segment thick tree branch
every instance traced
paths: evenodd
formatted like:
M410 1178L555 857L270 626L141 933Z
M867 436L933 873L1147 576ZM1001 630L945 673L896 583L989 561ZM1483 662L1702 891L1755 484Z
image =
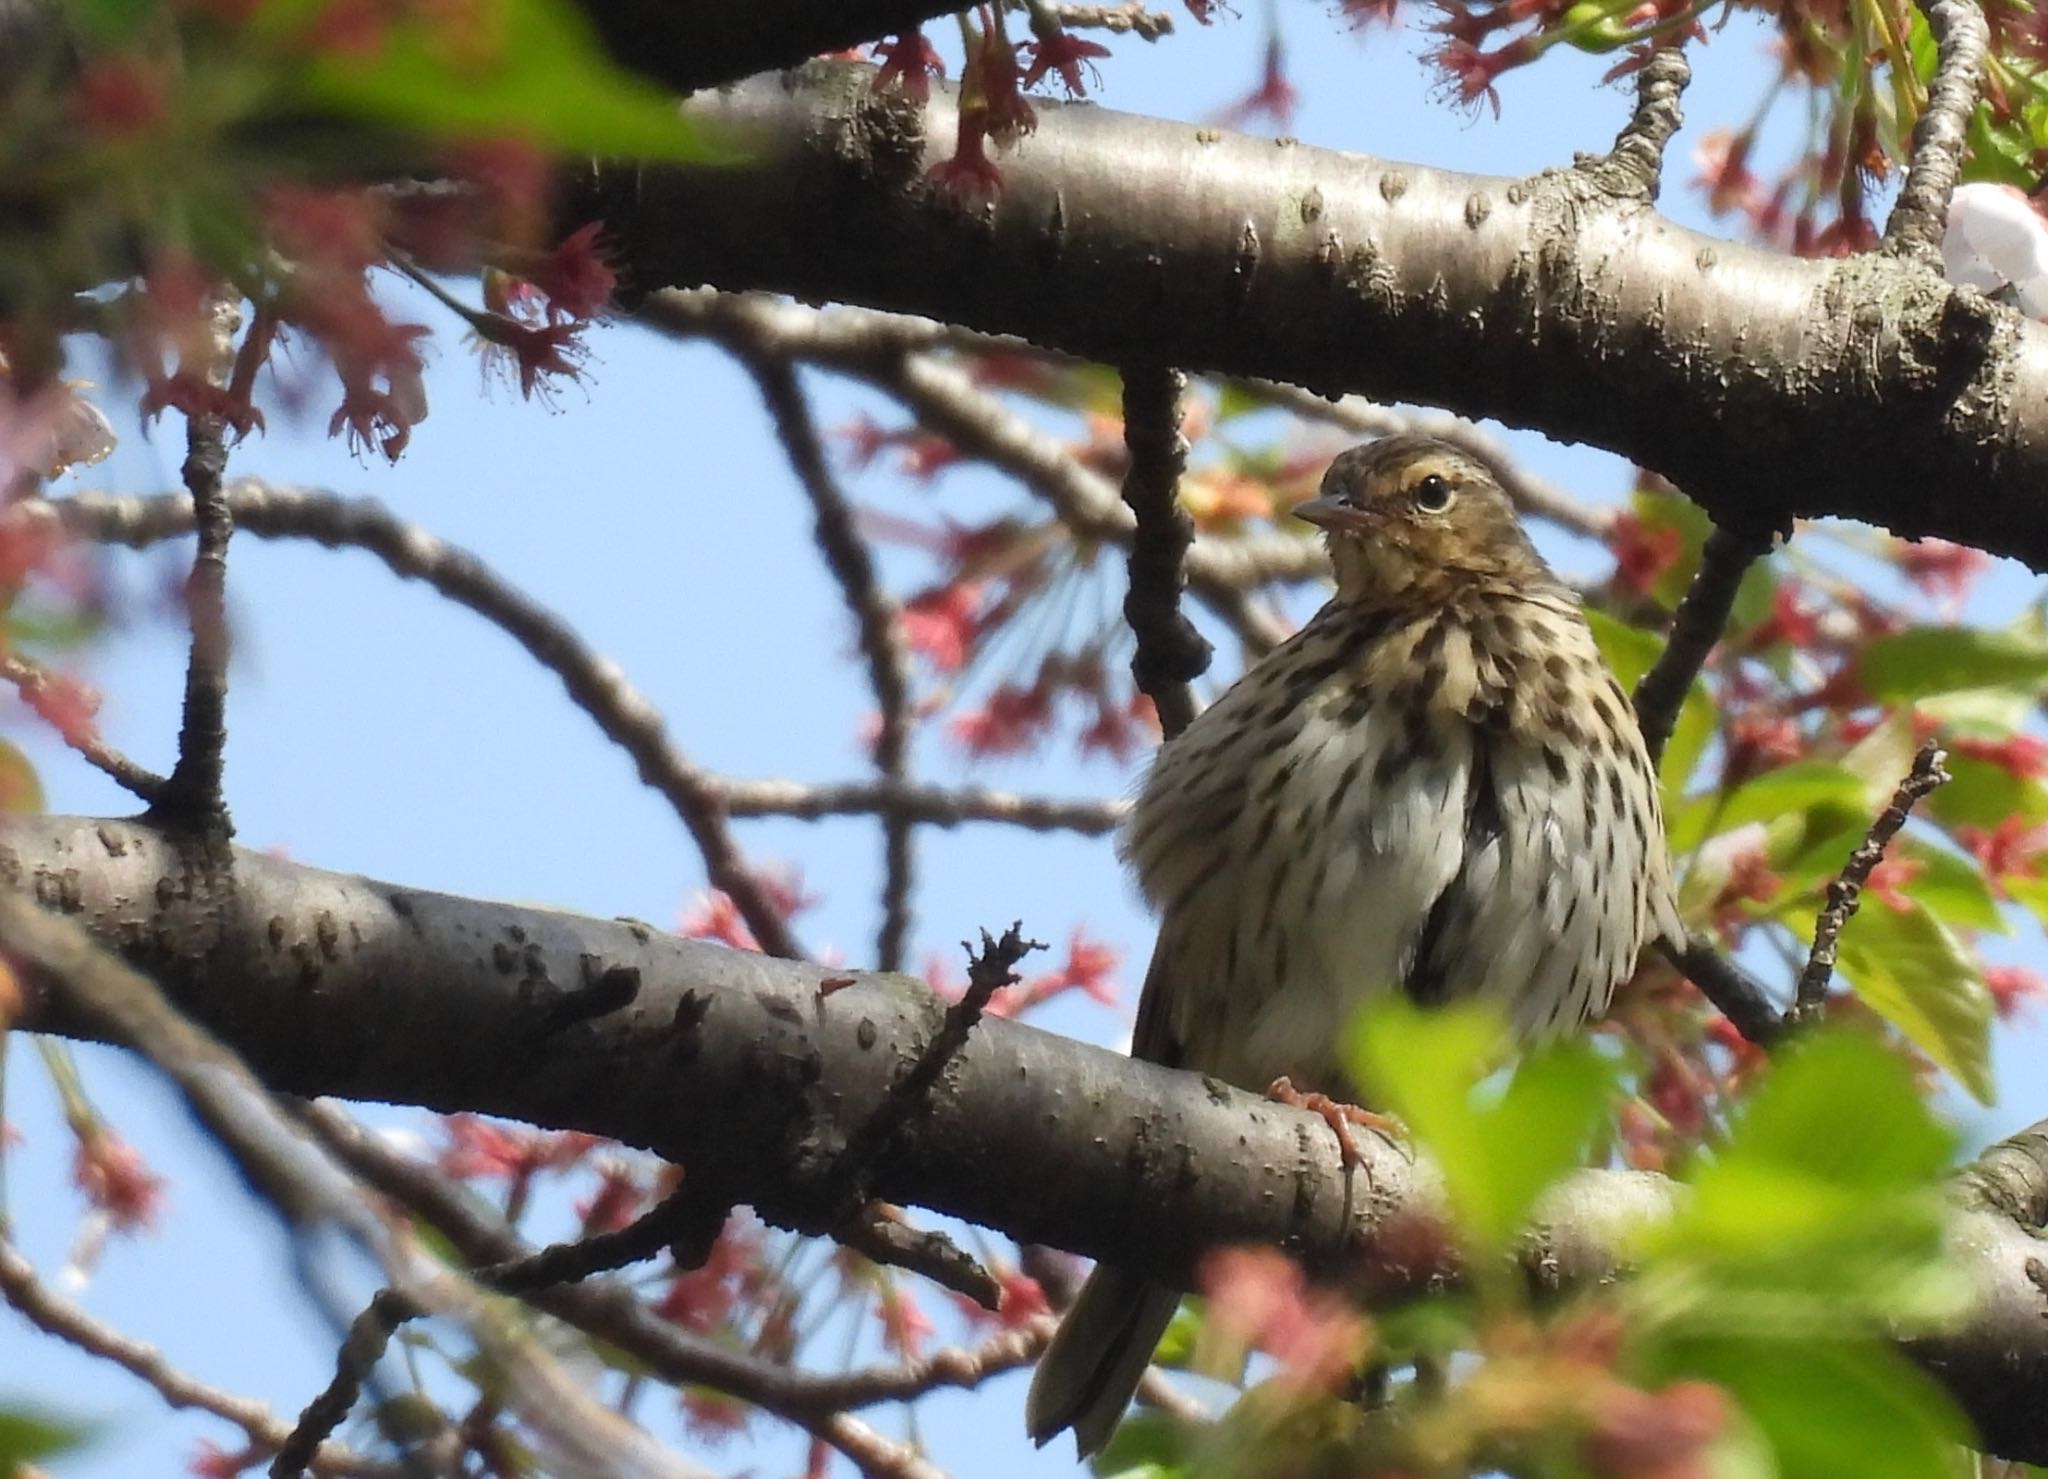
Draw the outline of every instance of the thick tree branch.
M1885 226L1884 250L1938 271L1949 203L1961 171L1968 127L1981 93L1991 41L1986 20L1976 0L1923 0L1921 6L1937 45L1938 61L1926 104L1913 128L1908 174Z
M955 137L954 93L937 88L927 108L871 92L865 67L819 63L691 101L693 115L742 130L749 143L743 163L714 167L594 172L569 216L605 219L625 274L645 291L672 284L771 289L919 313L1117 364L1136 358L1389 400L1421 401L1604 446L1664 475L1725 523L1778 527L1794 515L1840 513L1915 535L1935 534L2048 567L2048 331L1910 264L1875 255L1829 262L1797 259L1679 229L1635 196L1616 197L1589 166L1514 181L1457 174L1089 108L1039 103L1039 129L1000 161L1006 186L989 211L969 211L925 178ZM1928 498L1928 488L1967 489L1969 497Z
M139 823L40 817L16 821L0 847L0 877L74 915L157 977L192 1014L227 1035L280 1088L485 1112L615 1137L687 1164L709 1157L746 1173L746 1197L771 1218L804 1222L833 1200L839 1157L940 1029L945 1005L912 978L869 974L822 996L823 969L656 934L640 926L418 892L237 851L238 891L211 952L192 949L194 902L158 881L179 877L174 844ZM1385 1284L1420 1279L1383 1240L1402 1214L1436 1206L1433 1173L1368 1136L1369 1181L1345 1179L1321 1118L1000 1019L981 1022L874 1168L875 1192L1187 1282L1206 1247L1246 1241L1283 1245L1325 1273L1365 1265ZM1946 1335L1911 1339L1908 1349L1948 1385L1995 1453L2036 1461L2048 1456L2048 1295L2029 1278L2040 1245L2012 1214L1978 1209L1961 1213L1952 1236L1954 1274L1973 1292L1969 1317ZM1556 1289L1611 1275L1631 1235L1672 1207L1672 1183L1640 1173L1588 1172L1568 1180L1543 1207L1519 1257L1538 1286ZM560 1031L549 1030L551 1002L583 978L587 958L639 970L646 985L628 1008ZM33 987L24 1027L75 1034L93 1029Z

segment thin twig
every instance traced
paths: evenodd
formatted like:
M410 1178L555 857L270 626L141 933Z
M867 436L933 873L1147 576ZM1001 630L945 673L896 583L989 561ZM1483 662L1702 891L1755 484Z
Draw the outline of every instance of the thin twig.
M968 787L953 789L923 784L912 785L883 782L852 782L816 785L777 779L760 780L707 777L734 818L781 816L803 819L896 812L919 822L944 827L976 822L1008 824L1039 832L1065 830L1093 836L1113 832L1130 808L1123 800L1063 800Z
M904 1219L899 1208L871 1201L831 1232L835 1240L877 1263L904 1268L969 1299L984 1309L995 1311L1001 1303L1001 1285L986 1269L939 1230L915 1227Z
M53 1292L37 1279L33 1266L10 1244L0 1239L0 1296L29 1322L50 1335L87 1354L120 1367L152 1388L170 1409L197 1409L210 1413L239 1428L253 1448L275 1450L285 1442L291 1430L266 1404L206 1384L173 1366L157 1348L128 1335ZM371 1479L398 1479L407 1472L404 1465L369 1458L340 1444L323 1443L310 1454L310 1466L316 1474Z
M1920 748L1907 775L1902 779L1884 811L1873 822L1863 841L1854 849L1837 877L1828 886L1825 905L1818 916L1811 953L1799 979L1791 1017L1796 1024L1813 1019L1819 1012L1836 964L1841 933L1860 905L1860 894L1893 838L1903 828L1917 802L1951 778L1945 768L1946 754L1937 742L1930 740Z
M328 1385L308 1404L274 1457L269 1469L270 1479L295 1479L304 1472L317 1451L348 1415L392 1337L401 1326L424 1312L418 1304L388 1288L379 1292L351 1325L337 1353L336 1370Z
M92 727L79 724L75 715L68 713L56 678L36 662L15 652L0 658L0 676L16 687L27 705L49 722L69 747L144 803L154 803L161 794L166 780L105 743Z
M1938 273L1950 199L1959 178L1968 127L1981 95L1989 51L1989 30L1977 0L1919 0L1937 47L1937 62L1925 105L1913 129L1907 175L1884 230L1883 249L1893 256L1916 260Z
M922 1109L940 1076L964 1045L996 991L1017 981L1014 967L1026 954L1046 948L1043 943L1022 937L1020 923L1013 923L998 940L982 930L980 951L962 941L969 955L967 985L960 998L949 1005L936 1032L907 1070L892 1083L885 1098L850 1137L833 1171L850 1204L865 1200L867 1180L875 1160L900 1128Z
M595 654L567 624L505 581L476 556L396 518L371 500L351 500L325 491L278 488L242 478L227 486L227 501L240 528L265 537L305 538L330 548L361 548L374 554L399 576L416 578L498 626L562 680L573 701L634 759L641 778L668 801L696 842L712 885L727 893L764 952L799 959L804 950L730 833L722 800L707 778L672 744L658 711L610 662ZM190 531L193 519L191 500L174 495L147 499L84 493L54 503L17 505L9 514L19 519L56 518L75 536L139 548Z
M680 1244L679 1264L700 1267L730 1214L732 1201L706 1185L701 1177L686 1176L682 1185L623 1228L549 1246L509 1259L480 1266L473 1275L481 1283L502 1293L523 1294L555 1285L580 1281L653 1257Z
M789 360L753 354L742 356L773 417L781 443L814 509L817 542L856 622L860 644L880 713L873 749L874 761L884 781L902 784L907 778L911 715L909 668L896 604L881 591L869 546L858 530L852 508L831 471L805 398ZM900 969L910 933L913 877L913 827L905 816L883 813L884 879L876 958L879 970Z
M1080 29L1100 29L1115 33L1134 34L1147 41L1155 41L1173 31L1173 17L1169 12L1147 10L1141 0L1127 0L1121 4L1060 3L1056 0L1047 0L1043 7L1055 16L1063 26Z
M227 552L234 522L222 487L226 458L225 426L218 416L196 413L188 417L188 451L181 472L192 499L198 546L185 591L191 638L177 759L151 810L165 821L222 841L233 835L223 791L228 648L225 590Z
M1153 700L1166 739L1179 734L1193 720L1196 710L1190 683L1208 669L1213 650L1180 608L1180 596L1186 580L1184 562L1194 534L1193 521L1179 502L1178 487L1189 450L1181 429L1185 376L1173 368L1127 366L1123 372L1124 436L1131 457L1121 493L1136 520L1128 558L1129 584L1123 611L1137 642L1131 666L1138 688Z
M1653 766L1660 761L1690 687L1715 644L1722 638L1743 578L1751 564L1768 548L1768 538L1731 526L1716 527L1704 544L1700 565L1674 616L1671 631L1655 662L1637 683L1633 703Z

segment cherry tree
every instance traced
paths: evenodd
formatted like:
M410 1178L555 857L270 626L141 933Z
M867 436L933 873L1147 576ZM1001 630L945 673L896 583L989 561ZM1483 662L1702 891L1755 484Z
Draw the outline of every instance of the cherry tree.
M310 1288L331 1245L377 1269L382 1292L337 1316L333 1380L281 1415L146 1348L0 1236L0 1297L38 1331L220 1421L196 1473L706 1473L742 1426L791 1434L806 1472L925 1477L939 1466L888 1412L964 1388L989 1407L990 1444L1024 1443L1014 1404L981 1389L1040 1353L1086 1257L1107 1257L1192 1291L1100 1473L2018 1473L2048 1462L2040 1227L2048 1218L2048 1128L1962 1155L1952 1105L1996 1099L1991 1040L2044 986L2005 940L2048 912L2048 747L2035 722L2048 656L2038 609L1995 629L1961 620L1994 555L2048 563L2048 343L2042 329L2040 18L2007 0L1752 6L1778 37L1749 113L1672 158L1690 64L1728 8L1669 0L1359 2L1237 17L1218 4L680 3L18 0L0 7L0 522L14 738L51 735L134 797L134 816L51 815L28 750L1 747L0 1037L55 1087L88 1217L72 1271L179 1209L81 1071L72 1042L114 1043L154 1066L285 1229ZM1501 1071L1500 1025L1472 1012L1374 1011L1346 1045L1357 1082L1409 1129L1348 1168L1319 1117L1044 1031L1030 1019L1136 976L1090 923L921 920L918 840L936 827L983 826L992 874L1025 830L1109 841L1124 805L920 775L931 744L1033 773L1074 754L1135 762L1314 607L1325 561L1289 514L1345 442L1414 429L1449 438L1490 465L1531 524L1604 550L1580 593L1658 759L1689 942L1644 961L1599 1033ZM611 317L723 355L763 404L815 536L788 563L831 585L871 707L856 773L826 784L712 771L569 620L401 511L262 476L270 424L307 409L366 462L412 456L436 431L413 303L460 322L499 393L538 402L607 393L588 363L592 326ZM508 636L630 762L700 856L704 887L667 927L493 902L241 847L232 826L236 552L253 539L362 551ZM1617 84L1612 145L1522 178L1479 177L1253 133L1297 104L1286 38L1412 27L1448 110L1500 110L1502 78L1595 54ZM82 680L109 600L102 549L178 541L183 710L163 774L111 745ZM1241 37L1249 90L1206 124L1115 111L1120 46L1172 47L1209 24ZM768 860L751 824L867 818L873 866L845 877ZM89 472L139 414L185 438L180 491L95 488ZM1601 447L1633 471L1620 501L1543 476L1489 422ZM873 944L829 959L804 939L816 892L874 897ZM75 1433L0 1407L0 1466L59 1461ZM424 1147L367 1129L351 1100L433 1110ZM1707 236L1659 211L1664 189L1694 189L1724 229ZM822 378L859 385L873 412L821 416ZM987 924L964 957L923 947ZM975 471L994 498L948 498Z

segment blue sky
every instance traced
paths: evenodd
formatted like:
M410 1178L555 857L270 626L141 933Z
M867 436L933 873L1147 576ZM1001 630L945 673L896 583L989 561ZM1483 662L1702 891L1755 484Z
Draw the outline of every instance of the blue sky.
M407 312L442 333L430 380L433 414L398 467L359 463L324 435L324 412L298 424L274 413L270 434L237 452L236 470L368 496L475 552L572 623L660 706L682 750L721 772L827 780L864 773L857 726L871 707L836 592L819 568L804 504L747 377L710 349L669 345L625 326L599 330L588 384L551 410L490 392L445 313L419 300ZM229 581L238 643L230 711L229 794L242 841L312 863L444 890L673 923L702 881L696 856L677 822L546 675L481 620L391 577L370 556L237 538ZM79 1050L95 1102L173 1183L159 1230L109 1247L83 1300L196 1375L294 1412L328 1377L334 1338L296 1291L276 1229L152 1077L109 1051ZM1486 173L1528 173L1607 145L1633 103L1628 89L1595 86L1609 59L1561 55L1504 81L1502 121L1436 103L1413 33L1349 32L1320 5L1284 6L1290 73L1305 103L1289 130L1308 142ZM1126 1004L1140 976L1150 930L1105 842L971 829L921 834L915 962L1012 917L1055 942L1079 922L1124 947ZM211 1419L169 1414L146 1388L0 1317L0 1405L26 1397L100 1424L100 1442L54 1471L80 1479L179 1474L200 1434L231 1445L235 1434ZM89 657L110 739L146 763L168 766L178 710L183 635L154 602L187 558L182 549L119 561L142 615ZM1233 101L1257 80L1264 19L1248 2L1241 17L1151 46L1123 38L1102 72L1106 105L1197 119ZM869 823L743 823L752 856L797 863L820 904L800 921L806 942L864 964L871 950L878 843ZM26 1141L7 1158L8 1207L22 1248L49 1274L63 1263L81 1208L68 1179L69 1144L35 1053L13 1043L5 1110ZM985 1394L936 1397L919 1419L936 1461L962 1475L1071 1474L1065 1452L1031 1453L1016 1419L1022 1380L1011 1376ZM1760 32L1739 22L1697 51L1691 125L1676 143L1664 207L1686 222L1707 224L1685 181L1701 129L1746 118L1769 75ZM1136 771L1061 757L970 767L936 734L918 748L922 773L1071 795L1120 795ZM856 495L911 512L965 516L1005 496L985 477L951 473L927 491L878 472L848 479ZM136 433L78 484L150 493L175 487L183 429ZM2047 1111L2039 1028L2002 1036L1998 1060L2008 1099L1983 1126L2015 1127ZM1532 467L1592 498L1618 495L1627 472L1606 456L1517 437ZM58 749L36 744L53 811L130 811L126 798ZM708 1454L713 1467L772 1475L796 1470L801 1449L776 1442ZM1044 1024L1102 1041L1122 1037L1123 1014L1063 1003ZM811 376L826 426L867 408L887 425L898 418L860 392ZM2034 578L2004 567L1985 599L2003 607L2036 594ZM920 580L918 564L893 553L884 562L900 593ZM1598 551L1552 545L1561 562L1604 569Z

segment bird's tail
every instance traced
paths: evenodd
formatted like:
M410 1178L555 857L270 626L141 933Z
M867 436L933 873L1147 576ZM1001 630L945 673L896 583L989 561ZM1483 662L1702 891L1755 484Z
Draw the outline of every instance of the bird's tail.
M1063 1429L1073 1429L1081 1458L1101 1450L1121 1419L1179 1303L1179 1294L1113 1266L1098 1265L1086 1281L1037 1367L1027 1400L1026 1419L1028 1435L1041 1446Z

